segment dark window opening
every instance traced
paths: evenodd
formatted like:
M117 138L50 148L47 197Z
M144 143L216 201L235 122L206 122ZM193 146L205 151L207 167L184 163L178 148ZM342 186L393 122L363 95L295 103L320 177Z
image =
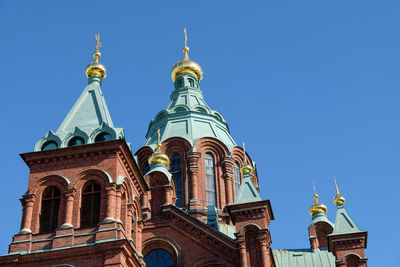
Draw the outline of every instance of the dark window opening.
M146 267L170 267L174 266L172 255L167 251L163 249L156 249L151 251L146 255L144 259L146 264Z
M74 137L68 142L68 146L70 147L75 146L83 145L85 144L85 140L81 137L80 136L76 136Z
M239 166L235 161L234 166L234 189L235 197L236 197L239 191L240 185L241 184L240 177L240 171Z
M41 209L40 220L40 232L50 232L56 230L58 223L58 218L60 202L60 196L61 194L59 189L54 186L50 186L45 189L42 195Z
M84 228L85 227L92 227L97 225L99 221L100 213L101 189L100 185L94 181L89 181L84 185L82 193L81 216L81 220L80 227Z
M207 202L207 206L212 205L216 206L216 192L215 181L214 164L214 160L212 155L208 153L205 156L206 179L206 186Z
M172 157L171 164L171 174L173 175L173 179L175 184L176 198L176 206L179 207L183 207L183 201L182 182L181 162L181 158L179 153L174 153Z
M55 149L59 148L58 147L58 146L57 142L50 140L52 141L48 141L43 144L41 150L44 151Z
M98 134L95 139L95 143L107 141L112 140L112 138L111 134L110 134L106 132L101 132L103 133Z

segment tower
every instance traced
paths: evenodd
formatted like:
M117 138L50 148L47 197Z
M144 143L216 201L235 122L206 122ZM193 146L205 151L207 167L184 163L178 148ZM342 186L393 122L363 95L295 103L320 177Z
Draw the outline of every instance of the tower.
M21 199L23 210L20 232L13 237L8 254L0 257L0 266L110 266L227 266L260 266L264 267L311 266L315 267L330 266L366 266L365 253L367 232L360 231L344 208L344 198L340 195L337 187L334 202L337 207L336 223L329 222L326 206L320 202L314 186L314 204L310 207L311 221L308 229L310 249L272 249L271 223L274 219L271 202L260 197L257 169L244 147L237 146L230 133L228 123L219 112L210 108L200 87L203 71L199 64L189 58L189 49L185 30L184 58L172 67L171 76L173 83L169 106L158 113L150 122L144 145L134 154L129 144L125 141L124 130L114 126L101 89L102 82L106 75L106 68L98 61L101 57L99 35L95 35L97 44L93 62L86 67L88 84L56 132L50 131L36 143L34 151L20 155L30 169L28 189Z

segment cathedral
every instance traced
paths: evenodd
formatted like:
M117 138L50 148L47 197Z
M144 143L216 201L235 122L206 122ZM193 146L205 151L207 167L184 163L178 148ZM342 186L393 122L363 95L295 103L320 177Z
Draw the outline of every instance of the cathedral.
M185 29L184 58L172 66L170 103L150 121L143 146L135 153L125 138L123 129L114 126L101 89L102 82L106 77L106 67L99 62L101 56L99 35L95 35L97 43L94 59L86 68L88 84L57 130L50 130L35 144L33 152L23 153L21 157L29 168L28 189L21 188L22 215L20 231L14 235L7 254L0 257L0 266L21 267L90 267L105 266L109 267L136 266L159 267L175 266L308 267L351 267L368 266L364 250L367 246L367 232L359 229L345 208L345 198L341 195L337 186L334 202L337 208L335 223L328 219L326 206L319 202L317 192L309 210L311 217L308 228L310 247L299 249L271 249L272 235L269 226L274 219L273 208L269 200L261 199L258 174L250 154L236 143L231 136L227 122L221 114L207 105L200 84L204 73L199 64L190 59Z

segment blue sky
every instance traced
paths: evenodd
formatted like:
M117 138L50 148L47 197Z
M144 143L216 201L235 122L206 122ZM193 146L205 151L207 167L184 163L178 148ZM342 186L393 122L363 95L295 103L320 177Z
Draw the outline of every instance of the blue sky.
M2 94L0 109L2 125L0 133L2 151L1 156L2 176L0 190L1 213L0 254L5 254L12 236L18 232L21 213L20 196L26 191L29 171L18 154L32 151L34 145L49 129L56 130L86 85L85 67L91 61L95 46L94 33L100 33L103 46L101 62L108 68L108 77L104 80L102 88L115 125L125 128L126 137L135 151L143 145L149 121L169 103L169 95L173 89L170 73L171 66L183 57L183 27L187 28L191 58L202 66L205 74L201 84L208 105L222 113L229 124L231 134L239 145L245 140L247 150L257 164L262 197L271 200L275 218L271 224L272 248L309 248L307 229L310 219L308 209L313 201L312 181L315 180L320 200L328 206L328 216L333 222L335 216L333 175L336 175L342 193L347 199L346 208L360 228L368 231L368 248L366 252L370 266L378 266L384 260L389 267L398 263L394 255L399 235L396 230L399 220L397 190L399 185L400 135L399 114L400 78L400 1L347 1L199 1L12 1L0 0L0 90Z

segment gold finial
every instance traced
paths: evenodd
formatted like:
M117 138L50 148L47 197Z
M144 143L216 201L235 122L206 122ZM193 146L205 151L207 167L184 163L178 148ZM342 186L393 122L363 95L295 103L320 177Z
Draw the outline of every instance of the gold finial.
M98 40L100 40L100 36L99 33L97 34L95 34L95 39L97 42L96 47L96 51L93 56L94 56L96 64L97 63L98 63L99 58L101 57L101 52L100 54L99 48L101 48L101 42Z
M315 182L313 181L314 194L313 199L314 197L314 202L312 206L310 207L309 211L311 215L314 215L316 213L321 212L326 214L327 212L327 208L324 204L320 203L318 199L319 197L317 193L316 194Z
M88 78L92 76L97 76L101 78L102 79L106 77L106 70L105 66L98 62L101 56L101 52L100 54L99 48L101 48L100 36L99 34L95 34L95 39L97 43L96 46L96 50L93 55L93 56L95 60L86 67L86 74Z
M334 176L335 187L336 191L336 195L334 199L333 200L333 201L336 206L339 205L343 205L345 203L345 199L344 197L340 195L336 180L336 177Z
M242 167L240 169L241 173L244 174L251 173L253 171L253 167L249 164L248 165L246 154L245 144L243 141L243 148L244 158Z
M184 28L185 40L185 47L183 48L184 56L184 60L189 60L188 51L189 53L189 47L187 45L187 33L186 28Z
M157 162L167 165L169 164L169 159L167 155L161 152L161 147L162 147L160 139L160 128L158 128L157 131L158 136L157 139L157 146L156 150L149 159L149 164L151 165Z

